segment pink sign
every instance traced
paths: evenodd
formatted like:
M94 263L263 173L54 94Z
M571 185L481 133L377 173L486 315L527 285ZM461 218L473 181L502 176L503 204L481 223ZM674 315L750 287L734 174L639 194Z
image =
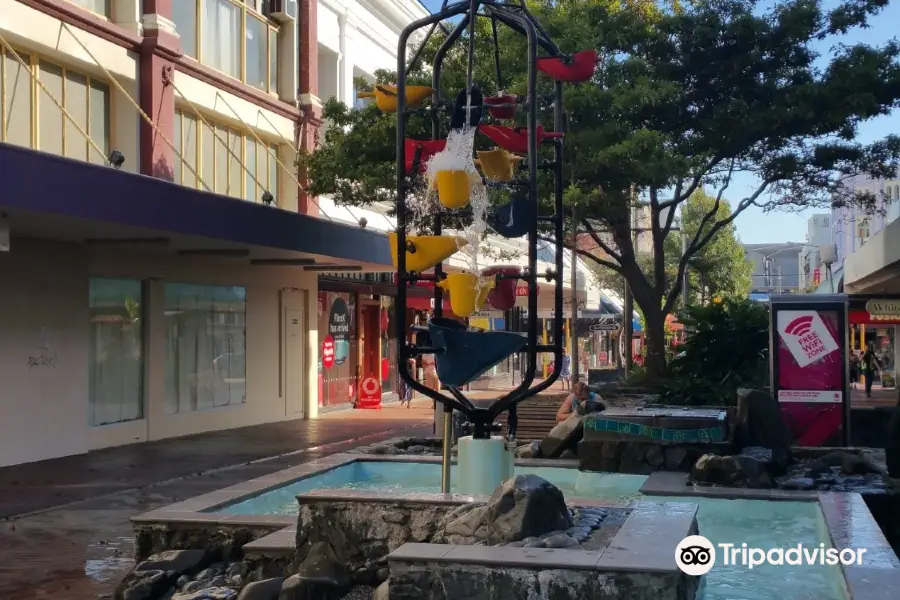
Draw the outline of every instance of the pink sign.
M330 369L335 364L335 345L332 336L328 335L324 339L322 343L322 364L325 369Z
M777 339L776 355L777 367L776 395L786 422L798 445L819 446L833 439L843 423L843 373L845 367L838 334L838 311L826 310L778 310L776 323Z

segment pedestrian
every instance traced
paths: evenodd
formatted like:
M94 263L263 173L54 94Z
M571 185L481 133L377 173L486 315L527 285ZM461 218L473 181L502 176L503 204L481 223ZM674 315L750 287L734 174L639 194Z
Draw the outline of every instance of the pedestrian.
M563 346L562 351L562 356L560 372L560 379L563 381L563 390L571 390L571 356L567 353L567 349Z
M414 391L412 387L403 380L403 378L399 378L400 382L401 397L400 402L401 407L406 404L407 408L411 408L411 399L412 401ZM416 360L413 358L409 358L406 362L407 371L412 379L416 379Z
M855 350L851 350L849 365L851 385L852 389L856 389L860 374L860 358L858 354Z
M586 383L582 382L578 382L574 384L572 392L564 401L560 407L556 416L556 421L561 422L566 420L573 414L586 414L602 411L606 409L599 394L592 392Z
M875 354L874 344L870 343L862 358L862 363L865 380L865 389L866 397L871 397L871 393L874 377L876 370L881 370L881 365Z

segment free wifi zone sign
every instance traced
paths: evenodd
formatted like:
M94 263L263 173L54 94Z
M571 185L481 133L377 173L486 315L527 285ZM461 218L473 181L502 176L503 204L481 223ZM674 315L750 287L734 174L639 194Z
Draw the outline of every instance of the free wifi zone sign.
M778 311L778 330L782 340L794 358L799 367L803 368L827 356L839 348L838 344L817 311Z

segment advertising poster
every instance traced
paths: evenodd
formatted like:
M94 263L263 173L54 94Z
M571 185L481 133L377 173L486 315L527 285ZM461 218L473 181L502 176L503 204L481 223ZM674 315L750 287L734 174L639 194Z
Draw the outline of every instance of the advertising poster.
M839 334L839 318L837 310L778 310L776 314L777 345L775 358L777 365L776 395L784 417L798 445L813 446L839 443L843 417L845 362L843 348L843 336Z

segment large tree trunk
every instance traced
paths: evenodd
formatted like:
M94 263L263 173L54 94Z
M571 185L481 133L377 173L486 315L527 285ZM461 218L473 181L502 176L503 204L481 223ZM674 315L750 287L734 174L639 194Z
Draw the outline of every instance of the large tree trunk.
M665 314L658 308L654 311L643 311L645 330L645 343L647 348L645 362L645 371L651 377L656 378L664 376L666 369Z

